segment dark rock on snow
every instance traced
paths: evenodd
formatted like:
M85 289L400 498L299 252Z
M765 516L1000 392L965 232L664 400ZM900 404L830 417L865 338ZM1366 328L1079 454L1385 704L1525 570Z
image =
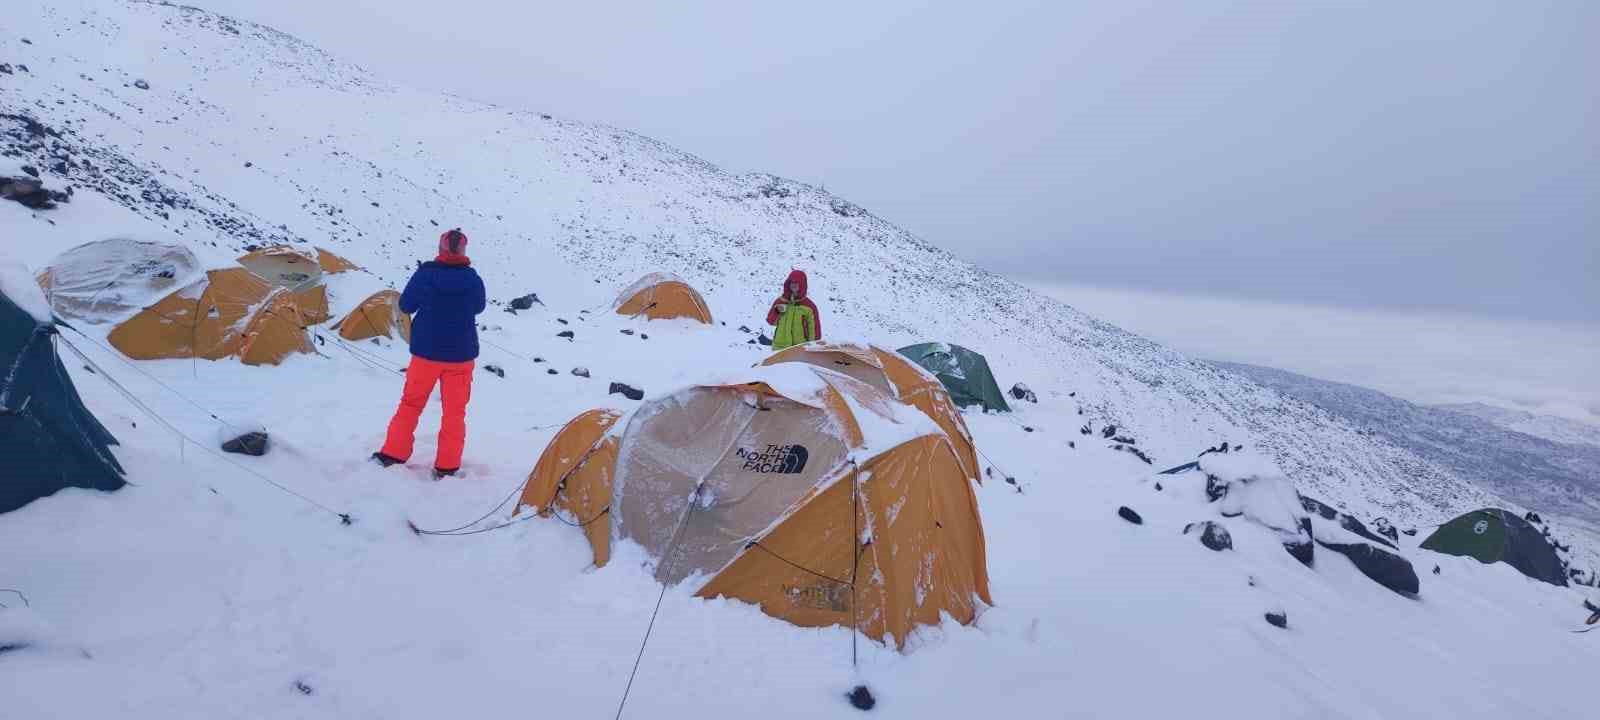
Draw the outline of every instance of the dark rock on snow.
M1111 439L1117 434L1117 427L1114 425L1109 425L1102 429L1102 435L1104 439Z
M575 333L571 330L567 330L557 334L557 337L564 338L571 340L575 337Z
M226 452L255 456L265 455L269 447L269 435L264 432L249 432L224 442L220 448Z
M1026 385L1022 383L1016 383L1010 391L1011 395L1014 399L1034 403L1038 402L1036 394Z
M1283 629L1287 629L1287 617L1285 612L1280 611L1278 612L1267 612L1264 616L1268 623L1276 627Z
M1126 506L1120 506L1117 512L1122 519L1134 524L1142 524L1142 517L1134 511Z
M1413 528L1402 531L1403 534L1413 537L1417 535L1418 533L1417 529Z
M46 189L41 181L35 178L25 177L0 177L0 198L11 200L32 209L44 210L56 207L56 202L69 202L69 196L65 193Z
M642 390L624 383L610 382L608 394L620 394L628 399L636 401L642 400L644 394Z
M1285 540L1283 544L1286 551L1307 567L1312 567L1314 562L1314 546L1312 526L1309 518L1303 517L1299 519L1299 536L1292 540Z
M509 304L512 309L519 310L526 310L531 309L534 304L544 305L535 292L528 294L512 299Z
M876 703L875 699L868 688L863 685L858 685L851 692L847 694L847 698L852 706L860 710L866 711L874 708Z
M137 88L143 90L150 90L150 84L146 80L142 79L138 79L132 84Z
M1534 511L1529 510L1523 518L1530 523L1542 524L1542 518ZM28 170L24 167L24 171Z
M505 370L497 365L489 364L483 366L483 370L491 373L503 378L505 377Z
M619 331L624 335L631 336L635 334L635 331L631 329L623 329Z
M772 346L772 338L768 337L763 333L758 336L757 341L759 345L766 346Z
M559 374L557 370L553 368L551 368L547 370L547 374L551 375L555 375Z
M1192 523L1185 526L1182 534L1198 533L1201 544L1210 549L1216 551L1228 550L1233 548L1231 537L1225 526L1213 521L1203 521L1198 523Z
M1393 543L1398 543L1399 532L1386 517L1380 517L1374 520L1373 525L1375 530L1379 535L1387 538Z
M571 372L572 375L578 377L587 378L592 377L588 369L583 367L576 367Z
M1420 582L1410 562L1398 555L1366 543L1328 543L1319 541L1318 544L1326 549L1345 555L1364 575L1394 592L1413 597L1419 592Z

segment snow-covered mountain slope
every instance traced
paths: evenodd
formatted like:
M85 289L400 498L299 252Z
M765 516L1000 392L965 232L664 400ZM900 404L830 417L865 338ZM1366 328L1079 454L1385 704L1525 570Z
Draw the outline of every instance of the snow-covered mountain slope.
M1553 512L1585 519L1591 523L1600 522L1600 447L1559 443L1529 434L1506 429L1486 419L1453 410L1417 405L1367 388L1317 379L1281 370L1234 363L1216 363L1222 367L1334 413L1370 433L1417 453L1500 495L1547 514Z
M1054 399L1076 394L1089 419L1130 428L1157 462L1179 463L1221 437L1268 447L1304 483L1394 515L1430 518L1483 496L1440 468L1260 387L1100 322L934 248L857 206L809 186L766 175L733 175L680 151L623 131L506 110L389 85L290 37L266 28L174 6L31 3L10 26L2 62L28 66L0 84L5 111L40 123L0 118L5 154L20 154L57 183L98 190L160 228L231 253L250 243L309 240L348 253L391 284L404 278L423 242L444 225L467 228L493 291L502 299L537 289L550 276L578 272L597 281L593 300L651 269L676 270L707 291L715 310L733 325L756 323L790 265L808 268L832 330L869 333L886 345L944 339L987 351L1001 379L1025 381ZM1071 424L1047 430L1065 438L1077 429Z
M415 537L405 524L448 529L485 514L519 485L560 423L588 407L638 407L607 390L609 381L634 383L653 397L700 378L737 372L765 356L749 334L791 264L807 268L831 337L863 337L891 347L917 340L948 339L987 353L1003 383L1027 381L1041 396L1011 416L968 414L977 443L997 475L979 489L995 603L971 628L948 623L915 635L906 654L863 642L860 669L851 668L848 631L791 627L738 602L695 600L684 586L668 589L625 716L853 716L839 694L861 680L875 688L882 716L1144 717L1185 713L1245 717L1578 716L1589 701L1568 695L1600 658L1593 636L1566 633L1581 619L1578 592L1530 581L1510 568L1401 547L1423 578L1416 600L1370 583L1340 556L1324 554L1308 569L1283 552L1279 532L1218 513L1191 476L1152 482L1151 472L1223 439L1267 450L1304 492L1356 514L1420 527L1496 499L1435 464L1326 412L1123 332L956 259L824 191L768 176L733 175L642 136L395 86L271 29L176 6L77 0L23 0L6 7L0 40L0 174L27 164L72 201L43 211L0 200L0 253L38 269L67 247L117 234L186 242L207 262L225 263L247 244L284 240L322 243L371 270L350 284L399 284L444 227L460 225L497 301L537 291L545 305L483 315L484 364L506 374L477 373L464 476L433 484L420 470L366 464L398 395L404 347L326 343L275 368L224 362L126 362L104 346L104 325L63 334L63 355L86 402L118 437L132 485L111 495L69 490L0 517L0 586L25 591L29 609L0 596L0 643L28 646L0 654L0 703L8 717L452 717L531 712L569 717L611 717L660 590L628 544L596 571L581 531L544 519L465 537ZM607 313L614 290L656 268L680 272L702 289L722 324L646 323ZM207 449L225 421L269 428L275 445L266 457L223 460L179 439L110 386L112 379ZM1235 549L1213 554L1181 529L1203 519L1227 525ZM1156 459L1149 466L1097 434L1110 423ZM437 408L424 415L414 466L430 461ZM1273 610L1288 612L1286 631L1262 621ZM336 287L335 311L360 298ZM1123 504L1143 516L1138 526L1117 517Z
M1549 440L1556 443L1600 446L1600 426L1560 417L1504 408L1478 403L1462 403L1436 406L1440 409L1473 416L1492 423L1508 430Z

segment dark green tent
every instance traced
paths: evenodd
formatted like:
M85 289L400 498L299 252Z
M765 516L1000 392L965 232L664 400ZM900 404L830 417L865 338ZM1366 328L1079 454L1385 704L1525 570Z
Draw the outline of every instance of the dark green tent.
M56 353L51 336L57 331L53 323L37 319L0 291L0 513L9 512L68 486L112 491L125 485L124 472L108 448L117 442L84 405Z
M901 348L898 352L932 373L942 382L957 405L963 408L981 404L986 411L1010 411L1009 407L984 356L960 346L943 343L924 343Z
M1471 511L1444 524L1421 543L1422 548L1446 554L1473 557L1483 563L1505 562L1529 577L1560 586L1568 584L1563 562L1543 535L1529 523L1512 512L1493 508Z

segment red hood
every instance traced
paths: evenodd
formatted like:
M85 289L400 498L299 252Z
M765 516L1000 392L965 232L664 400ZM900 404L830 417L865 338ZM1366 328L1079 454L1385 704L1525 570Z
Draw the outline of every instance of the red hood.
M798 282L799 286L799 291L798 295L795 299L803 299L807 297L808 289L808 279L805 272L795 268L788 276L783 285L780 296L785 298L789 297L789 288L792 283Z

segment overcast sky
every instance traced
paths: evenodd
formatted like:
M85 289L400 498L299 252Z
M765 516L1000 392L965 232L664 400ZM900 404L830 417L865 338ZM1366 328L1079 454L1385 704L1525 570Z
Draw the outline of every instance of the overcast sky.
M472 98L635 130L737 171L764 171L818 184L982 265L1032 282L1090 284L1360 307L1441 309L1600 324L1600 2L1477 1L1337 2L1024 2L1009 0L978 2L555 2L336 0L189 0L216 10L279 27L399 82L448 90Z

